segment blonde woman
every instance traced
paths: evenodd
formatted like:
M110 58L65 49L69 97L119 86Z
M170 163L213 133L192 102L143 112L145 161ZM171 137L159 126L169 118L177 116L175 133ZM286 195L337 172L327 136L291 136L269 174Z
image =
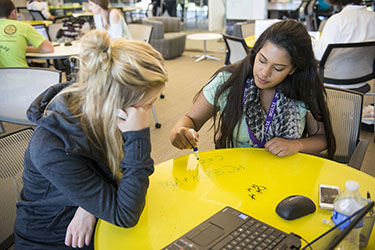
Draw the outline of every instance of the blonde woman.
M154 172L153 161L150 155L151 150L148 111L168 80L161 55L146 43L117 38L111 42L108 33L93 30L83 37L79 77L78 82L71 84L67 83L55 85L43 93L33 102L28 111L28 118L38 124L25 155L22 198L17 205L17 216L15 224L15 249L71 249L68 246L93 249L92 239L96 217L121 227L132 227L136 225L144 207L149 181L148 177ZM119 118L118 109L124 114Z
M131 36L124 18L123 14L117 9L108 9L109 1L107 0L89 0L89 9L93 12L96 29L108 32L109 35L113 38L122 38L120 37L131 39Z

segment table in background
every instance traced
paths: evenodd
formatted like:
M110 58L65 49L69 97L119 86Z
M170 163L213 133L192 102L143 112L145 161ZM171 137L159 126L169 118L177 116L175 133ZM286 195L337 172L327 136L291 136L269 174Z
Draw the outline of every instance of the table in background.
M26 58L29 59L61 59L68 58L72 56L76 56L79 54L79 50L80 48L78 42L72 42L72 46L65 46L64 42L57 46L54 47L54 52L48 53L26 53Z
M62 59L68 60L70 61L66 63L65 72L67 80L72 80L74 77L76 72L74 70L77 65L72 65L70 60L68 59L73 56L77 56L79 54L80 46L78 41L73 41L71 46L65 46L64 42L57 46L54 47L54 52L48 53L26 53L26 58L29 59L39 59L43 60L45 59L49 64L48 60L51 59Z
M255 37L256 36L252 35L250 36L249 36L245 38L244 39L246 43L249 48L253 48L254 44L255 46L256 39L255 41Z
M22 22L28 23L32 25L35 24L45 24L47 28L51 23L52 25L53 21L47 20L23 20Z
M375 178L342 164L314 156L299 153L291 156L280 158L269 153L262 149L223 149L199 153L200 161L196 160L195 155L191 154L164 162L155 166L155 172L150 178L150 185L146 201L146 205L139 222L134 228L128 229L117 227L102 220L98 221L95 237L95 249L101 250L110 249L161 249L199 224L227 205L231 206L253 217L287 232L293 232L310 241L329 229L328 225L322 222L322 218L329 220L332 212L318 208L319 184L338 185L343 191L346 180L351 179L359 182L361 195L366 198L366 192L370 191L375 198ZM317 207L317 212L295 220L289 221L280 218L275 212L275 208L280 201L289 195L303 195L312 199ZM374 231L366 249L375 249Z
M206 44L207 40L217 40L223 37L221 36L223 35L216 33L194 33L196 34L191 34L186 37L189 39L194 40L198 40L202 41L203 39L203 55L195 56L193 57L198 57L195 62L198 62L205 59L222 60L219 58L207 55L207 53Z
M62 11L64 13L61 13L65 15L69 12L83 11L82 10L82 5L78 4L69 4L71 5L54 6L49 6L49 9L53 15L58 16L58 11Z

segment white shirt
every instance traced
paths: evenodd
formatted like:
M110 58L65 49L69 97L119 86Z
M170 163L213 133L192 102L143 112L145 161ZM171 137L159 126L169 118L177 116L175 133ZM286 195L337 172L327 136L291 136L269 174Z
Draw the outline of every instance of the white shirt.
M30 10L36 10L41 11L42 15L47 19L49 19L51 15L51 13L45 7L41 2L35 0L30 3L31 2L27 2L27 9Z
M120 18L117 24L113 23L112 22L110 17L108 30L103 27L103 24L102 19L100 15L94 15L94 20L96 29L103 31L105 31L113 38L126 38L131 39L131 36L126 23L122 15L120 15Z
M343 8L341 12L331 16L327 21L324 27L321 37L314 48L314 52L316 60L320 60L324 53L328 45L328 44L335 43L361 42L370 41L375 41L375 12L367 11L366 6L352 5L348 5Z

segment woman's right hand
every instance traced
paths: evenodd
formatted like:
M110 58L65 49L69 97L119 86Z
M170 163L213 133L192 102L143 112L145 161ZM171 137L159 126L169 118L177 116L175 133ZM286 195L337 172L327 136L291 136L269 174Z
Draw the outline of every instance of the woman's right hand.
M136 131L149 127L149 117L148 110L151 109L151 106L147 107L130 107L123 111L127 114L126 120L119 118L118 119L118 128L119 128L121 132Z
M171 143L176 147L180 149L190 149L193 147L197 147L197 142L199 142L199 134L194 130L193 129L194 137L190 131L188 130L192 128L184 127L177 127L172 130L170 136Z

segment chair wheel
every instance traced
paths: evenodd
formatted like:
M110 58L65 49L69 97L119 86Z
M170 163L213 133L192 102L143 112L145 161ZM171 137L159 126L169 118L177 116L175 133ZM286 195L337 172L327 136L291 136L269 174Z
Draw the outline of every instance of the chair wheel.
M160 123L156 123L155 126L157 129L161 127L161 124Z
M163 99L164 99L165 95L164 94L160 94L160 98Z

